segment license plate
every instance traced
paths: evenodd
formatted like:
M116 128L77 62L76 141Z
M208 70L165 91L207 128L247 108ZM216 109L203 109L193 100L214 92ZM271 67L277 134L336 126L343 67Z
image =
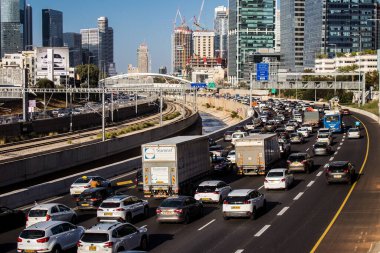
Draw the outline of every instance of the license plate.
M33 250L24 250L25 253L35 253L37 251Z
M81 206L85 206L86 207L90 205L88 204L81 204Z
M231 209L240 209L240 206L232 206Z
M210 198L201 198L202 201L206 201L211 200Z
M104 213L105 216L112 216L112 213L108 212Z
M334 175L334 178L342 178L342 175Z
M295 161L294 165L297 166L301 164L302 163L296 162Z
M162 212L162 214L167 215L171 215L173 213L171 212Z
M75 194L81 194L81 192L79 191L75 191Z
M96 246L89 246L89 250L92 251L96 251Z

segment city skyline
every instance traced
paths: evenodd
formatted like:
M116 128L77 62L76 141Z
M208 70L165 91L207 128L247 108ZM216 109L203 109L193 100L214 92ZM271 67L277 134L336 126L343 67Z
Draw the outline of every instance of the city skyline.
M114 30L114 36L115 60L118 73L127 73L128 63L136 63L136 49L140 43L145 42L149 45L152 62L152 72L158 72L159 67L163 65L167 66L171 66L171 35L173 28L173 22L178 8L186 19L188 24L191 28L193 16L198 16L202 0L191 1L181 0L166 0L164 2L139 1L135 0L129 1L115 0L112 5L99 1L93 1L87 0L81 1L67 0L63 2L44 0L29 0L27 1L33 8L33 33L34 45L42 45L42 23L41 10L45 8L58 10L63 12L63 32L74 32L78 33L83 29L96 26L96 19L101 16L106 16L109 20L109 24ZM205 4L201 21L208 29L213 29L214 8L221 5L228 6L228 0L208 0ZM89 10L84 16L82 10ZM77 17L81 18L79 23Z

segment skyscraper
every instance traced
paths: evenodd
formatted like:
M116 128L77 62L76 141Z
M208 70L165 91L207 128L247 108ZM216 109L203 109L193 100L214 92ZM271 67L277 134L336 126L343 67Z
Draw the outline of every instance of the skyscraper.
M257 0L229 0L229 34L228 63L228 78L231 83L236 84L242 79L249 80L251 77L243 75L244 64L247 56L250 54L260 51L260 49L274 49L275 37L275 0L261 0L259 5Z
M25 45L24 40L24 35L25 27L24 29L25 21L25 0L0 0L0 57L3 57L7 53L16 53L23 50Z
M42 36L43 46L46 47L62 47L63 45L63 15L61 11L54 10L50 9L43 9L42 12Z
M83 60L82 59L82 38L80 33L77 33L70 32L66 33L63 33L63 36L64 46L69 48L70 67L74 67L78 65L82 64Z
M24 39L25 49L27 50L31 48L33 43L33 23L32 12L32 8L30 4L28 4L26 5L25 14L25 28Z
M186 66L191 57L192 53L192 31L189 27L184 24L180 26L175 28L172 37L172 73L180 75L187 75L187 71Z
M215 8L214 24L215 38L215 56L218 57L225 59L227 58L227 48L228 42L227 44L228 24L228 12L227 7L223 6L219 6Z
M214 51L215 53L214 47L215 43L214 45L215 32L211 31L194 31L193 34L193 53L195 57L208 58L214 58Z
M149 71L149 53L148 46L144 43L142 44L140 44L138 49L137 50L137 55L138 67L139 73L148 73Z
M281 50L281 14L280 10L276 8L275 31L275 52L280 52Z
M84 50L85 54L85 59L84 57L83 61L89 64L94 64L98 66L99 58L99 32L98 28L91 28L87 29L81 29L80 31L82 39L82 50Z

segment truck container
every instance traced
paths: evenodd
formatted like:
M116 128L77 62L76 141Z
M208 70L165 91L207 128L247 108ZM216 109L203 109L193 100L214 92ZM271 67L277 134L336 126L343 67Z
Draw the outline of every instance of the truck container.
M235 145L236 159L236 164L238 168L238 174L243 175L263 175L280 159L281 155L279 147L278 139L276 134L262 134L258 135L252 136L237 140Z
M162 198L174 195L191 193L196 182L201 178L212 172L210 161L208 136L179 136L142 145L143 188L145 197L149 197Z
M320 115L318 111L308 111L304 112L304 124L309 124L314 127L315 127L319 126L320 122Z

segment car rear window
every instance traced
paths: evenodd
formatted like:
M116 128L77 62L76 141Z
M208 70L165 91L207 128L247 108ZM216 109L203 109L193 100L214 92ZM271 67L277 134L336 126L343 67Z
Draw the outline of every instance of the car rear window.
M314 147L317 148L325 148L327 145L324 143L316 143Z
M233 136L231 137L236 138L243 138L244 137L243 134L233 134Z
M283 172L269 172L267 175L267 177L283 177Z
M202 193L204 193L215 192L216 186L200 186L197 188L197 192Z
M306 156L305 158L305 155L299 155L297 156L289 156L288 160L292 162L299 162L305 160Z
M210 149L208 150L213 151L218 151L222 150L222 147L220 146L213 146L208 148Z
M35 209L31 210L30 209L28 216L31 217L45 217L47 214L47 210Z
M228 196L226 199L226 201L230 204L243 204L246 199L246 196Z
M108 202L105 203L103 202L100 207L107 208L115 208L120 207L120 203L116 203Z
M178 207L182 205L182 200L167 200L169 199L165 200L161 203L161 205L159 206L164 207Z
M334 172L338 172L338 171L340 172L348 168L348 166L346 165L342 165L336 166L338 165L333 166L335 165L330 165L329 167L329 171L330 170Z
M87 177L85 178L78 178L75 182L75 184L84 184L88 183L91 179L92 178Z
M83 199L95 197L96 193L97 192L89 192L85 191L81 193L79 197L81 199Z
M320 134L319 133L318 138L327 138L330 136L327 134Z
M20 237L26 239L34 239L41 238L45 236L45 231L43 230L25 230L21 232Z
M106 242L110 239L109 238L108 234L104 233L85 233L81 239L82 242L93 243L101 243Z
M359 132L359 129L352 128L347 131L351 132Z

